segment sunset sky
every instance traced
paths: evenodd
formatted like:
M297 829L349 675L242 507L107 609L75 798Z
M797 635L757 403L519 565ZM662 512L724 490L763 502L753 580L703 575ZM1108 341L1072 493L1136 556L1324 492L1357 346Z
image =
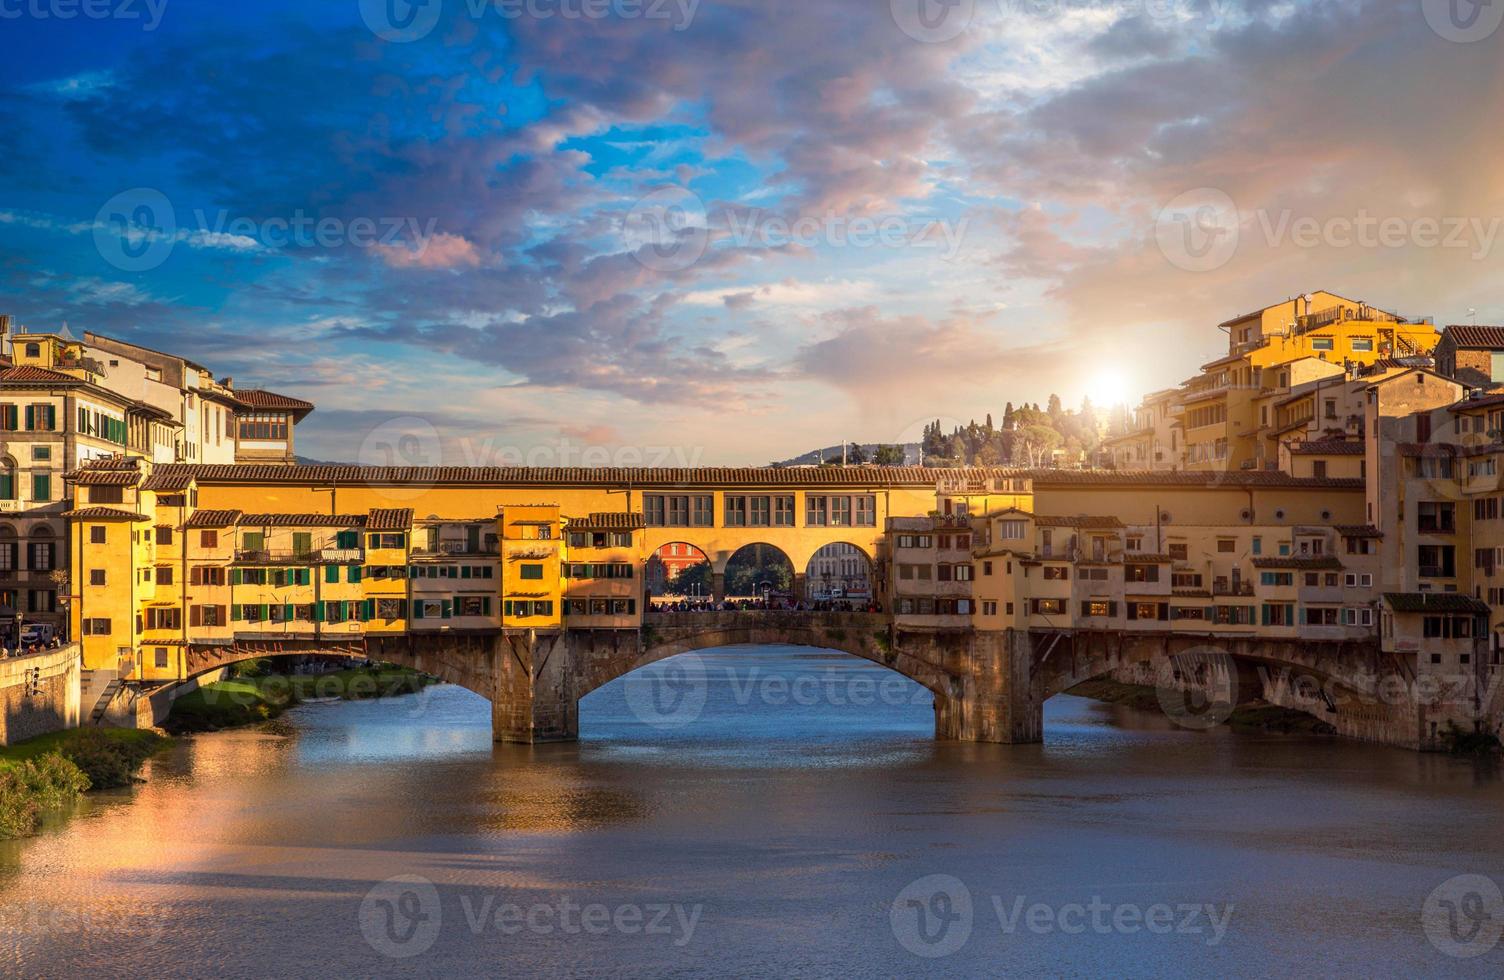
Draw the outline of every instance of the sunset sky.
M229 376L316 402L298 445L311 458L366 461L373 430L434 440L448 465L536 462L646 463L759 464L843 440L916 441L924 421L1001 415L1004 403L1171 387L1226 347L1218 321L1318 287L1436 322L1504 323L1504 130L1497 117L1504 60L1503 3L1467 29L1444 23L1446 3L1153 0L1090 3L902 0L616 0L583 17L578 0L299 2L108 0L113 17L60 19L14 2L0 19L10 58L0 89L0 308L28 327L94 330L185 355ZM1181 250L1182 214L1201 222Z

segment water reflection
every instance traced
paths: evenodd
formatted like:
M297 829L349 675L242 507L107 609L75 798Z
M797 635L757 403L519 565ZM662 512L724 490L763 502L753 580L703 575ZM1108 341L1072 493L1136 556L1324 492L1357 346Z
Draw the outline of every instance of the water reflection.
M1466 961L1443 956L1421 931L1420 908L1435 887L1463 871L1504 877L1503 792L1494 767L1321 738L1189 732L1123 708L1061 697L1047 705L1045 745L999 746L934 742L929 695L907 681L895 696L854 704L848 694L894 676L866 662L782 648L741 648L705 656L704 704L690 724L656 727L641 721L621 680L583 701L579 744L526 747L491 745L487 702L454 687L388 702L315 703L292 711L282 732L234 732L188 739L151 763L145 786L90 799L76 818L37 840L0 846L0 911L7 915L0 970L8 975L61 976L96 970L157 976L453 973L552 974L703 972L761 975L856 973L1247 974L1499 975L1501 950ZM1007 931L994 913L1023 901L1056 909L1097 899L1113 904L1198 903L1233 907L1225 936L1110 932ZM889 906L910 883L940 873L965 884L975 909L969 938L952 956L921 961L896 937ZM432 881L439 926L431 947L411 959L384 956L370 914L398 910L375 885L397 875ZM655 907L702 910L691 939L631 926ZM506 932L506 906L550 909L552 931ZM571 904L602 907L606 933L561 930ZM839 699L781 697L803 676L820 692L834 670Z

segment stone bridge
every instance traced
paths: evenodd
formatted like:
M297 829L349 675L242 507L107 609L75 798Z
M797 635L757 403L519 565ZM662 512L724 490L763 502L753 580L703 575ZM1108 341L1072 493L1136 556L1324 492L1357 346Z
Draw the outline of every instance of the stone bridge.
M776 611L651 613L640 630L488 631L374 635L343 641L307 639L239 640L233 647L195 648L189 659L194 674L253 657L312 653L368 657L413 668L465 687L491 701L496 740L528 743L578 738L580 698L641 667L687 652L746 644L788 644L840 651L893 670L933 692L937 738L1008 743L1041 741L1044 701L1084 681L1105 676L1158 688L1165 711L1188 728L1211 727L1237 705L1257 701L1302 710L1330 723L1342 735L1411 748L1433 748L1449 720L1470 729L1474 718L1498 732L1504 709L1504 672L1479 665L1476 688L1419 692L1413 660L1382 653L1375 642L1278 640L1185 634L1082 631L942 631L907 629L883 614Z

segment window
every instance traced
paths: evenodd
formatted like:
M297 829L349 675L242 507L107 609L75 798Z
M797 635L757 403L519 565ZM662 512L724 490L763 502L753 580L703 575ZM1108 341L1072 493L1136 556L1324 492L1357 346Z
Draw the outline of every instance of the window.
M1449 578L1455 576L1455 548L1451 546L1420 545L1418 551L1419 576L1424 577L1440 577Z
M278 414L262 413L251 413L239 415L239 438L248 441L286 441L288 434L287 416Z
M1160 581L1159 566L1154 564L1135 564L1131 563L1125 565L1125 581L1131 583L1154 583Z
M747 526L748 514L748 498L744 495L726 495L724 505L724 522L726 527L738 527Z
M91 618L82 620L83 634L97 636L111 634L112 630L111 625L111 620L107 618Z
M204 530L200 532L200 546L204 548L216 548L218 545L218 530Z
M155 530L155 543L160 546L170 546L173 542L173 529L169 526L158 526Z
M1352 337L1350 343L1352 351L1357 352L1372 352L1374 349L1374 337Z
M1027 522L1023 520L1010 520L1001 520L998 525L1000 540L1022 540L1026 537L1027 527Z
M1177 560L1188 560L1188 545L1184 543L1169 543L1167 552L1172 559Z
M99 569L94 569L90 571L90 586L106 586L106 574L105 570Z
M1064 581L1069 579L1069 569L1065 566L1044 566L1043 571L1043 579L1049 581Z
M519 571L519 577L524 580L542 580L544 576L544 570L542 564L521 564Z
M39 474L34 474L32 478L32 500L36 502L47 502L51 500L51 475Z
M107 528L101 525L95 525L90 527L90 543L95 544L105 544L107 540Z
M1322 337L1311 337L1311 349L1318 351L1329 351L1334 350L1334 338L1327 336Z
M1233 553L1236 549L1236 539L1223 539L1217 540L1217 551L1220 553Z
M1455 505L1450 502L1439 502L1421 501L1418 506L1418 529L1423 533L1452 533L1455 529Z

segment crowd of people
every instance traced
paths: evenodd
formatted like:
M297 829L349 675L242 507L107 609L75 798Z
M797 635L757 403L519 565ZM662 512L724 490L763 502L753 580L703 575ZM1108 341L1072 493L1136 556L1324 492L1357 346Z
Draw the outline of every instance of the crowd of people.
M9 638L0 643L0 658L20 657L33 655L60 648L64 645L61 638L55 635L46 641L35 641L28 643L21 643Z
M686 613L713 612L778 611L812 612L880 613L884 611L880 601L857 601L848 599L828 600L796 600L791 598L749 599L670 598L664 597L650 602L650 609L655 612Z

